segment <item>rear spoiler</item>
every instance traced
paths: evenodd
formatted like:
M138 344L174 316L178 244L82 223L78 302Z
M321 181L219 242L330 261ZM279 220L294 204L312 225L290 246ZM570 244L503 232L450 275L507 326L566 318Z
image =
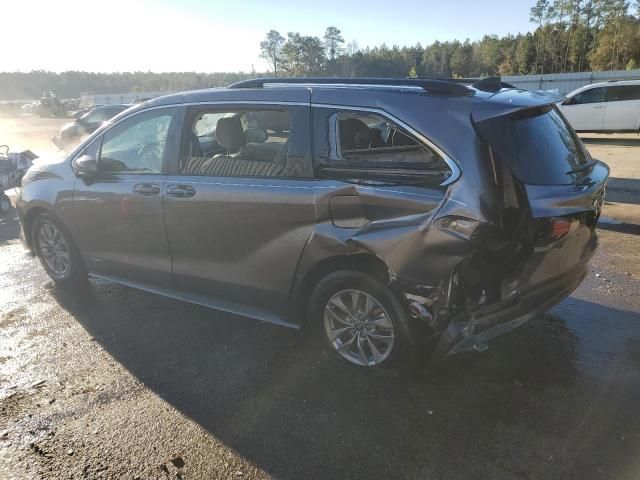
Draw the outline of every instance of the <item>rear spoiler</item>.
M478 124L482 122L500 117L507 117L519 111L537 108L558 103L558 99L542 92L535 92L513 88L501 90L477 105L471 112L471 116L474 124Z

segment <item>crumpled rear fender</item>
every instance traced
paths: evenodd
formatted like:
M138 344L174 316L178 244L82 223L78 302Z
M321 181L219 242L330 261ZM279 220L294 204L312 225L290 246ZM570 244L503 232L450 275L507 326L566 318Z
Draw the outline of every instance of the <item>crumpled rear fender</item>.
M332 258L345 258L344 264L348 265L347 257L356 255L373 257L386 265L389 281L410 290L440 288L446 283L454 270L473 250L475 242L452 234L434 225L434 220L447 215L472 216L472 212L465 204L450 197L449 193L411 186L381 187L343 184L336 188L320 188L316 201L318 220L301 256L294 281L293 298L301 291L306 278L319 263Z

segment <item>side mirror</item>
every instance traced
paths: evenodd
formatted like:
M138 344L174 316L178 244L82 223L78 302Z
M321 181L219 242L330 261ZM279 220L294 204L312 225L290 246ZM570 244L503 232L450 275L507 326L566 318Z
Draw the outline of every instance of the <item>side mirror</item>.
M574 97L570 97L572 98L567 98L566 100L562 102L562 105L573 105L577 104L577 102Z
M247 142L252 143L263 143L267 140L269 135L266 130L259 128L248 128L245 133Z
M90 178L95 176L98 172L98 165L97 160L90 155L85 154L73 161L74 170L77 176L83 178Z

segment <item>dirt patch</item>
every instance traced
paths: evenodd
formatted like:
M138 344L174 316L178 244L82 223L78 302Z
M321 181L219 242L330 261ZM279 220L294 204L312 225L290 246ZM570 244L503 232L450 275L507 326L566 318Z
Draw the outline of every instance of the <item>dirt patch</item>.
M22 307L17 307L5 313L0 316L0 329L8 327L17 322L26 318L27 314L26 308Z

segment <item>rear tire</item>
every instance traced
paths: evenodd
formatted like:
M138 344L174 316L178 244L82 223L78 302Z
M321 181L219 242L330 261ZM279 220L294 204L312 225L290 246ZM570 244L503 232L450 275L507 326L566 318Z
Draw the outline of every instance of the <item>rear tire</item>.
M56 219L51 214L42 213L35 218L32 228L32 240L35 252L49 277L60 285L80 285L86 283L87 275L82 258L68 230Z
M311 334L328 356L341 362L366 371L375 371L404 370L413 365L417 351L417 343L413 337L407 314L401 303L394 293L385 285L371 276L357 271L343 270L329 274L318 283L311 294L308 316L311 322Z

